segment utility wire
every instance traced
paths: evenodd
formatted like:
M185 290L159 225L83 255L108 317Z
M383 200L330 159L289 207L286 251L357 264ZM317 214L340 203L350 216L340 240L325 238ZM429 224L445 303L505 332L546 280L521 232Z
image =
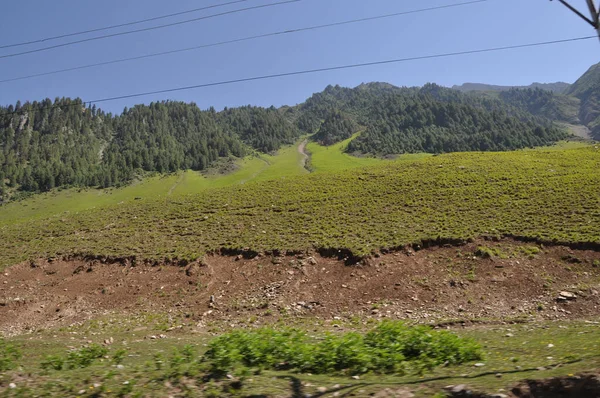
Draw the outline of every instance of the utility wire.
M106 102L137 97L203 88L217 86L276 78L299 75L311 74L329 71L339 70L405 62L431 59L494 52L504 51L514 49L528 48L595 39L598 37L594 35L574 38L508 46L454 52L412 57L392 59L379 61L336 66L305 70L266 75L222 81L168 89L158 90L146 92L103 98L90 101L85 101L79 104L67 105L62 107L74 106L89 105ZM28 109L22 109L18 111L0 113L0 117L15 114Z
M197 50L206 48L219 46L270 37L302 32L322 29L332 27L352 24L377 20L394 17L431 11L463 6L486 2L491 0L475 0L465 2L440 6L375 16L356 19L326 24L293 29L263 34L207 44L197 46L154 53L132 57L113 60L91 64L78 66L52 71L12 78L0 80L0 84L15 81L22 80L85 69L149 58Z
M4 45L0 45L0 49L22 46L39 43L64 38L113 29L122 27L135 25L158 20L196 12L210 9L223 7L229 5L250 1L248 0L237 0L229 2L207 6L179 12L130 22L93 29L59 35L23 42Z
M173 26L181 25L231 14L239 13L251 10L266 8L281 5L299 2L304 0L286 0L273 3L267 4L243 8L205 16L157 26L145 28L110 34L84 39L68 42L32 50L9 54L1 55L0 59L10 58L49 50L69 46L76 44L104 39L114 37L155 30Z
M201 84L139 93L105 98L89 101L85 101L84 104L92 104L145 96L156 94L160 94L231 84L291 76L319 73L329 71L357 68L379 65L390 64L412 61L475 54L502 51L513 49L527 48L541 46L594 39L598 37L594 35L582 37L550 41L525 44L483 49L472 50L413 57L378 61L337 66L306 70L259 76Z

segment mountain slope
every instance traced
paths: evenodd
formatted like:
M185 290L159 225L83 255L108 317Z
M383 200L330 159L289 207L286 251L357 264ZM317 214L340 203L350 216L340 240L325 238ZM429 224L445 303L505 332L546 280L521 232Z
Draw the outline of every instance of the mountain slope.
M579 113L579 117L582 123L588 127L591 131L592 135L595 139L600 139L600 63L594 65L571 86L567 93L572 96L577 97L581 102Z
M301 108L305 119L317 123L333 110L342 112L355 120L360 125L367 126L366 131L348 145L347 151L383 155L420 152L435 153L457 151L508 150L550 144L566 137L566 132L552 125L549 120L536 117L527 112L497 99L463 93L433 84L428 84L421 88L401 88L379 83L360 85L353 89L329 86L324 92L313 95ZM347 138L353 133L348 128L345 134L334 135L320 131L312 138L329 145ZM325 122L320 129L330 130L330 126Z
M534 83L528 86L505 86L493 85L478 83L465 83L461 85L456 85L452 87L453 89L464 92L481 91L495 91L499 92L506 91L513 89L539 89L562 94L568 91L571 85L569 83L561 82L557 82L555 83Z
M354 88L330 86L295 107L269 108L246 106L217 112L213 109L201 110L194 104L169 101L136 106L118 115L107 114L94 107L85 108L81 99L57 99L0 108L0 199L18 191L35 192L64 186L109 187L126 183L136 176L152 172L167 173L185 169L204 170L222 158L239 157L254 151L269 153L294 142L303 134L314 134L313 139L327 145L345 140L362 127L366 130L348 146L348 151L382 155L416 152L436 153L455 151L508 150L553 143L566 137L566 133L552 124L549 119L574 122L578 100L543 90L511 90L496 97L458 91L431 84L418 88L397 87L386 83L366 83ZM595 96L584 103L597 110Z
M538 88L533 89L528 88L526 89L512 89L500 92L498 98L510 105L526 111L534 115L543 117L552 120L564 122L572 124L580 124L579 115L580 100L575 97L556 93Z

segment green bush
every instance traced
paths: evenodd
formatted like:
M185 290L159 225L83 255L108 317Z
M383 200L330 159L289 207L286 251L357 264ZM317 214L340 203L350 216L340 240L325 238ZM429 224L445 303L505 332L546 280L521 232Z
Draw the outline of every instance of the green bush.
M103 357L108 354L108 349L102 346L93 343L92 345L68 352L66 357L51 355L47 356L41 363L41 368L45 370L62 370L66 368L70 369L83 368L89 367L95 360ZM119 351L115 353L117 359L124 354ZM114 356L112 360L116 360Z
M19 350L13 345L7 342L3 339L0 339L0 372L1 372L13 369L16 365L15 362L21 358L21 354Z
M63 357L52 355L47 355L41 364L41 368L44 370L50 370L50 369L59 371L63 369L65 361Z
M240 366L252 368L277 369L285 368L318 374L343 373L359 374L371 371L379 373L404 373L411 369L417 370L428 369L444 364L458 364L481 359L482 355L480 346L472 340L464 339L446 331L435 331L427 327L409 327L400 322L387 321L379 324L376 328L364 335L358 333L328 334L318 339L309 337L306 333L294 329L276 330L266 328L253 331L235 331L221 336L211 341L204 357L214 374L221 375Z
M108 349L102 346L95 344L93 344L74 351L70 351L67 355L66 361L65 362L70 369L81 368L89 367L95 360L103 357L108 354Z

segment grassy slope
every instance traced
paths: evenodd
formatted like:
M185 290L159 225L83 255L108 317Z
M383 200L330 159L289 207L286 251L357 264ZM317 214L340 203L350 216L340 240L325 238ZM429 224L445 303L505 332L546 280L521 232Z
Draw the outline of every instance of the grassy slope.
M320 145L314 142L309 142L306 148L310 155L311 168L316 172L326 171L333 172L346 170L350 168L360 167L381 164L381 159L365 157L355 157L343 152L351 141L361 133L357 133L351 138L328 147Z
M347 248L360 255L382 248L399 246L425 239L474 237L484 234L510 234L566 242L600 242L600 150L588 145L582 149L554 150L545 149L504 153L460 153L417 159L410 162L382 162L378 165L333 173L325 172L302 176L299 164L281 160L266 170L258 169L255 179L281 177L286 169L299 170L297 175L265 181L254 181L218 189L207 189L197 194L150 198L131 202L129 206L114 206L47 218L5 223L0 229L0 264L4 266L35 257L72 253L124 256L135 255L146 258L180 258L193 259L205 252L223 248L265 250L302 250L316 247ZM334 169L338 163L331 161L329 168ZM163 187L172 187L171 181Z
M137 198L146 199L150 198L157 199L188 194L196 194L211 188L218 188L260 180L273 179L286 176L294 176L308 173L300 163L302 156L297 150L297 145L280 150L278 154L272 156L268 155L250 156L237 162L238 167L236 171L226 175L204 177L200 172L188 171L165 176L152 177L123 188L102 190L94 189L71 189L58 191L37 195L26 200L10 203L0 208L0 225L26 220L41 219L49 217L66 216L70 213L76 213L81 211L115 205L120 205L133 202Z

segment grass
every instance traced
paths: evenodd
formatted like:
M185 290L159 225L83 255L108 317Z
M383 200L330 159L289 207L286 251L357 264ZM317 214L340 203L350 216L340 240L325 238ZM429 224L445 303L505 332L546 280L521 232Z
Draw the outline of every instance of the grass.
M148 197L128 202L128 206L116 205L82 211L47 213L45 217L34 217L3 222L0 228L0 267L30 259L65 254L124 256L152 259L176 258L194 260L209 251L247 248L258 251L339 248L350 249L355 255L364 255L383 248L393 248L412 243L435 239L463 240L483 235L516 235L544 241L568 243L600 243L600 150L589 146L581 149L524 151L504 153L458 153L422 158L409 162L384 162L378 165L333 173L324 172L286 177L275 168L261 181L251 181L222 188L205 189L196 194ZM9 205L1 211L5 221L18 211ZM170 189L173 176L162 184Z
M367 157L354 157L344 152L348 144L361 133L357 133L350 138L346 140L330 146L322 146L314 142L309 142L306 149L310 154L310 161L311 167L315 172L330 171L342 171L351 168L361 167L382 164L383 160L377 158Z
M310 166L313 172L336 172L343 171L355 168L360 168L370 166L381 165L389 163L412 161L432 156L424 153L420 154L407 154L399 156L394 159L384 159L373 157L356 157L345 152L348 144L360 134L360 132L355 134L350 138L346 140L330 146L322 146L314 142L309 142L307 146L307 150L310 154Z
M206 354L224 337L213 338L205 331L198 332L190 325L171 333L164 339L144 339L144 335L153 333L152 328L141 332L120 332L88 323L62 330L53 330L12 338L7 341L23 354L15 360L17 369L0 373L0 385L6 386L13 381L17 388L0 390L0 396L70 396L93 397L144 396L148 397L175 396L294 396L315 395L320 386L332 393L339 390L342 394L351 391L361 397L389 388L408 387L419 397L430 397L449 384L466 384L480 390L492 393L509 387L520 380L564 376L600 368L600 356L596 349L600 343L600 333L596 324L581 322L560 323L547 322L538 324L485 326L454 330L446 335L457 336L458 341L475 341L481 348L483 367L475 367L473 362L433 367L421 367L418 372L364 373L358 381L351 377L355 373L332 370L322 374L290 369L269 370L265 367L238 367L230 370L230 378L215 378ZM328 332L339 341L345 341L348 336L369 336L368 329L344 325L344 332ZM306 325L297 327L316 344L325 344L326 330ZM76 366L45 367L47 356L62 358L77 357ZM114 344L101 349L96 344L114 336ZM250 330L232 332L244 336L251 336L261 332ZM271 330L276 334L284 330L279 327ZM373 330L380 330L386 324L380 324ZM223 325L214 325L216 329L223 330ZM403 326L403 332L412 330ZM85 366L79 366L83 357Z
M201 172L185 171L163 176L154 176L119 189L73 189L57 190L47 193L41 194L25 200L11 203L0 207L0 225L18 222L24 220L32 220L52 217L65 216L82 211L103 208L108 206L123 205L139 200L144 200L151 198L155 200L192 194L197 194L211 189L243 184L252 181L258 181L307 174L308 172L301 164L302 155L297 151L297 144L280 150L276 155L265 155L251 156L235 161L236 170L228 174L205 176Z

